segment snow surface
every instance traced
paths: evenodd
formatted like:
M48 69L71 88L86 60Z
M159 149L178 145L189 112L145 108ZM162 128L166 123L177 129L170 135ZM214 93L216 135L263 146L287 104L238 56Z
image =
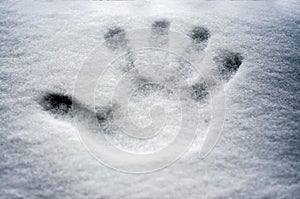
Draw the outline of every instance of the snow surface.
M295 1L165 1L12 1L2 0L0 4L0 83L1 87L0 156L0 198L185 198L262 198L297 198L300 194L300 90L300 3ZM206 50L206 59L213 59L219 49L228 49L241 53L244 58L243 64L233 78L225 84L227 113L222 136L213 152L204 160L199 159L197 150L191 150L173 165L157 172L139 175L122 173L101 165L90 156L81 145L76 133L76 128L71 118L53 115L43 110L37 101L47 91L65 93L71 95L77 74L85 59L94 48L104 41L103 35L109 27L120 26L128 30L150 27L154 20L163 18L170 20L171 29L187 34L194 25L200 25L210 29L211 35Z

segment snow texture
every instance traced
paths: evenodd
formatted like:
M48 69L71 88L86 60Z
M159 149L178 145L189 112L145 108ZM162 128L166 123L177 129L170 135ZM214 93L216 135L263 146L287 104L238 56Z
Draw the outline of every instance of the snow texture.
M57 1L17 1L1 0L0 5L0 111L0 198L206 198L297 198L300 194L300 52L300 1L199 1L195 0L179 1ZM198 43L206 43L199 50L205 52L204 62L208 65L215 65L226 74L224 81L226 92L226 116L221 138L213 152L204 159L199 159L197 147L191 149L178 161L169 167L153 173L140 175L122 173L101 165L84 150L77 136L77 131L69 114L72 91L77 74L91 51L101 43L106 42L114 47L115 43L111 40L116 35L126 44L122 39L126 31L149 27L156 31L164 31L172 29L190 36ZM192 87L184 91L193 100L201 100L207 95L204 84L196 82ZM102 124L109 120L110 109L102 105L98 111L98 119ZM138 143L124 142L128 150L151 150L151 142L143 148ZM141 112L137 108L144 105L132 105L132 111ZM203 125L209 122L203 111ZM136 83L146 81L148 77L141 77ZM118 141L122 141L123 137L114 137Z

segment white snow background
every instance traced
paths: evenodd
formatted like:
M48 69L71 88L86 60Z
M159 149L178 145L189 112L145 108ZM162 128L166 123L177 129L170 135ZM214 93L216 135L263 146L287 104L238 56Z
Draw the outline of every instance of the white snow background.
M297 198L300 194L300 53L300 1L198 1L194 0L182 1L57 1L14 1L0 0L0 7L0 111L0 198L229 198ZM61 92L71 95L76 76L85 59L94 48L104 41L103 35L110 26L120 26L128 30L149 27L153 21L162 18L169 19L172 29L186 34L194 25L202 25L209 29L212 35L205 51L211 58L217 50L224 48L240 52L244 58L243 63L234 77L225 86L227 111L222 136L213 152L204 160L199 159L196 150L189 151L185 156L168 168L149 174L125 174L106 167L98 163L86 152L77 138L76 129L70 119L56 117L43 110L36 100L46 91Z

